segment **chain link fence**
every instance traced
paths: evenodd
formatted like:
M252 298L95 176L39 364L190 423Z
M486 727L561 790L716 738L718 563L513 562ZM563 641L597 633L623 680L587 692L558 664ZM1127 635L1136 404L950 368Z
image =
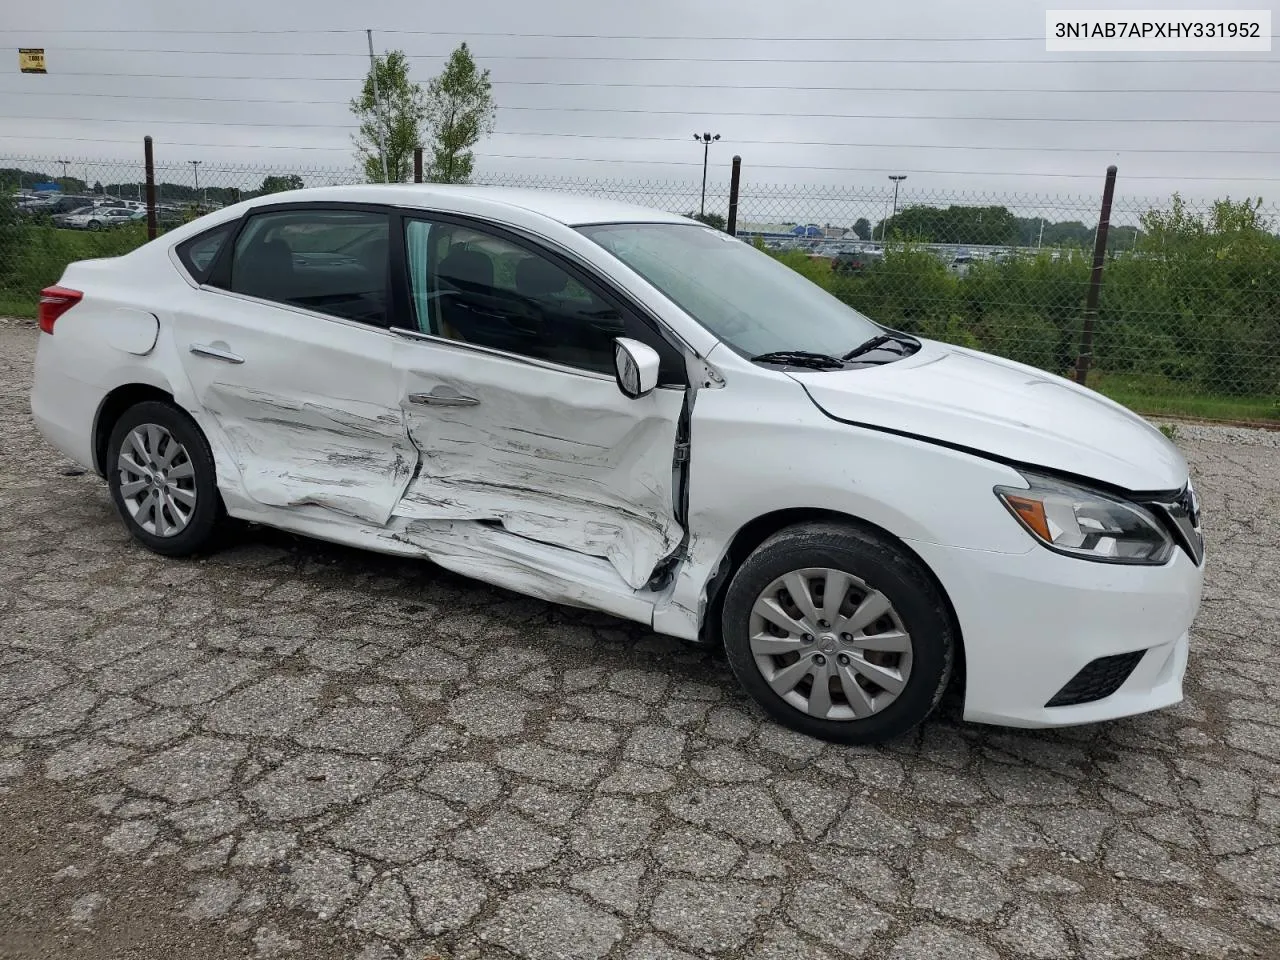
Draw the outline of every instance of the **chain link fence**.
M943 193L908 189L909 181L882 188L756 183L747 163L736 207L736 231L857 309L893 328L988 351L1068 376L1078 357L1102 194L1069 196ZM1247 420L1280 420L1280 209L1256 199L1187 202L1177 196L1157 200L1118 195L1111 212L1088 385L1145 413ZM56 281L68 261L123 253L146 240L142 151L136 161L69 160L37 157L0 158L0 314L32 315L40 289ZM156 162L157 225L161 231L218 207L284 189L357 183L364 179L358 168L283 168ZM531 187L609 198L699 217L723 229L730 214L729 184L692 182L550 178L481 172L474 183Z

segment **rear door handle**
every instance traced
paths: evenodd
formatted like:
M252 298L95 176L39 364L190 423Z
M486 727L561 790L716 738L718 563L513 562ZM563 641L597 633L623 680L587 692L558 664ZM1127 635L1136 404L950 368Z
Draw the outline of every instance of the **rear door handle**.
M193 344L189 347L191 353L234 364L244 364L244 358L228 351L205 344Z
M481 402L476 398L458 394L444 394L432 392L433 393L418 393L410 394L408 398L411 403L423 405L450 406L475 406Z

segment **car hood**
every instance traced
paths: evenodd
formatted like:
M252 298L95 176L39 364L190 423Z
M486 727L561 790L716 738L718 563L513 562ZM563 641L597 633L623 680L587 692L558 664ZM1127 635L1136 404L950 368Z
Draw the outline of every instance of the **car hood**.
M882 365L849 370L791 373L821 410L836 420L918 436L998 459L1077 475L1137 493L1180 489L1188 478L1187 465L1179 450L1160 431L1132 412L1095 392L1035 368L971 350L922 339L922 347L914 356Z

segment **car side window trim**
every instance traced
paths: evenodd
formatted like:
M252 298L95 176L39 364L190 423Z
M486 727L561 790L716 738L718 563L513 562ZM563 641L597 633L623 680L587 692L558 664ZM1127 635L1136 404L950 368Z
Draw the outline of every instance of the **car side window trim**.
M408 265L406 231L410 221L423 221L461 227L501 239L555 265L593 294L620 312L626 321L637 323L647 335L643 339L664 356L664 370L685 389L689 384L684 354L690 349L667 332L666 327L633 299L620 291L596 270L549 245L542 239L506 225L479 218L421 208L401 207L400 224L391 242L392 258L398 260L398 310L393 316L391 326L396 333L411 333L410 339L419 339L528 362L536 366L612 379L599 373L536 358L513 352L424 333L416 329L412 295L412 279ZM667 379L663 386L672 386L672 379Z
M266 299L247 294L203 284L198 288L207 293L232 298L250 303L292 312L317 320L338 324L374 335L391 336L405 332L393 327L376 325L336 315L323 313L296 304Z
M388 332L405 340L482 354L509 361L574 376L610 382L615 382L615 376L580 367L573 367L542 359L479 344L446 338L401 326L392 326ZM684 391L684 386L667 384L661 385L656 389L670 389Z

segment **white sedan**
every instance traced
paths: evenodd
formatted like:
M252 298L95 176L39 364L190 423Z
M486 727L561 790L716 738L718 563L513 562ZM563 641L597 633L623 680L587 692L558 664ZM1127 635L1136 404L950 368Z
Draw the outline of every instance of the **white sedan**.
M145 217L145 210L116 207L97 206L79 209L61 217L58 221L59 226L76 229L99 230L139 220Z
M1030 367L883 328L745 242L674 214L560 193L463 187L372 185L301 190L248 201L202 217L122 257L72 264L42 298L32 408L41 432L66 455L104 475L125 526L148 549L177 556L210 549L225 516L386 553L414 556L523 594L606 612L695 643L722 644L742 685L779 721L819 738L866 743L902 734L930 714L953 677L962 682L966 719L1019 726L1075 725L1155 709L1178 702L1205 568L1198 505L1180 452L1148 423L1095 393Z

